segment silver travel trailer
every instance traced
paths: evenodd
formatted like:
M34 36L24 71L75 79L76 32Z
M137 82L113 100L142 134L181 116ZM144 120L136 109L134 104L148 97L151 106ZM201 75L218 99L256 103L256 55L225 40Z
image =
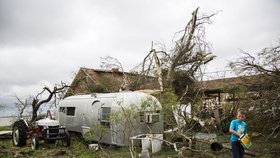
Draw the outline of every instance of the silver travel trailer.
M139 92L121 92L119 93L94 93L90 95L77 95L68 97L61 101L58 106L57 119L59 120L60 124L66 126L66 130L81 133L85 138L89 136L95 141L99 141L103 143L119 146L125 146L129 145L129 138L136 135L143 134L156 134L163 133L163 123L162 106L156 98L148 94Z

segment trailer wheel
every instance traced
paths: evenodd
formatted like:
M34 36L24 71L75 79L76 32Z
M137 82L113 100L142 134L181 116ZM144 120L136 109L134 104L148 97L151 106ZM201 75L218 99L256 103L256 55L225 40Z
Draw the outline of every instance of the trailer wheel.
M22 120L15 122L13 126L12 135L12 137L13 145L18 147L23 146L26 144L27 136L27 128L25 124Z
M69 147L71 142L70 135L67 131L65 134L65 136L62 140L62 145L65 147Z
M31 138L31 146L32 150L37 150L39 146L39 139L37 134L33 134Z

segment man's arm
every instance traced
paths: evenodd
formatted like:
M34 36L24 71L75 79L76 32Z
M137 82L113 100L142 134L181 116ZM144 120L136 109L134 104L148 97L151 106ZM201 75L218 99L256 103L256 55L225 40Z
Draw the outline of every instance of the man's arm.
M229 132L239 137L241 136L241 134L237 132L232 129L229 129Z
M242 136L241 135L241 134L234 130L235 128L235 126L234 121L231 121L229 131L230 133L236 135L238 137Z

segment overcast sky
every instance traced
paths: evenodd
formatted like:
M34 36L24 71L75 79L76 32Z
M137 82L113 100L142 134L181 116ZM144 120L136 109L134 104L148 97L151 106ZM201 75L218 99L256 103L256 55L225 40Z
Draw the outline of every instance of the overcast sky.
M215 71L226 70L226 66L229 61L240 56L239 48L250 53L258 51L265 47L279 43L280 31L280 0L274 0L160 0L119 0L115 1L95 0L0 0L0 103L7 104L13 103L15 95L23 97L34 95L41 90L43 86L47 85L51 86L62 81L70 83L80 67L99 68L101 57L109 55L118 59L123 65L125 70L128 71L141 62L149 50L152 41L165 43L169 50L172 46L172 40L175 32L182 30L187 22L191 17L191 12L198 7L200 13L208 14L220 11L218 15L212 18L213 24L206 27L206 40L212 44L214 54L218 57L207 66L207 71Z

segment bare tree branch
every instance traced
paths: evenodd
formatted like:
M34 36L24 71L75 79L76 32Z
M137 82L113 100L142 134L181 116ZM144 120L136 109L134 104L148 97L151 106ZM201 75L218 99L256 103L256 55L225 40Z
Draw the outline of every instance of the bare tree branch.
M22 117L23 112L24 112L29 104L31 105L32 109L32 116L30 122L30 123L36 120L37 118L37 113L41 105L48 103L53 99L54 99L56 105L57 94L65 93L66 88L70 87L61 81L61 85L55 85L52 90L50 88L45 86L42 91L38 93L35 97L31 97L27 99L24 100L26 101L23 101L16 96L17 102L15 103L18 108L20 117ZM43 98L45 94L46 95L48 96L44 99L40 99L42 96ZM32 100L32 102L28 104L28 100ZM47 92L47 94L44 93Z
M120 71L123 75L123 80L121 85L120 86L120 91L122 91L128 88L126 87L128 83L128 78L125 72L124 71L123 67L120 61L115 58L111 57L112 56L108 56L106 57L102 57L101 59L103 60L100 66L101 68L110 69L114 68L115 67L119 70L117 71L121 70Z

